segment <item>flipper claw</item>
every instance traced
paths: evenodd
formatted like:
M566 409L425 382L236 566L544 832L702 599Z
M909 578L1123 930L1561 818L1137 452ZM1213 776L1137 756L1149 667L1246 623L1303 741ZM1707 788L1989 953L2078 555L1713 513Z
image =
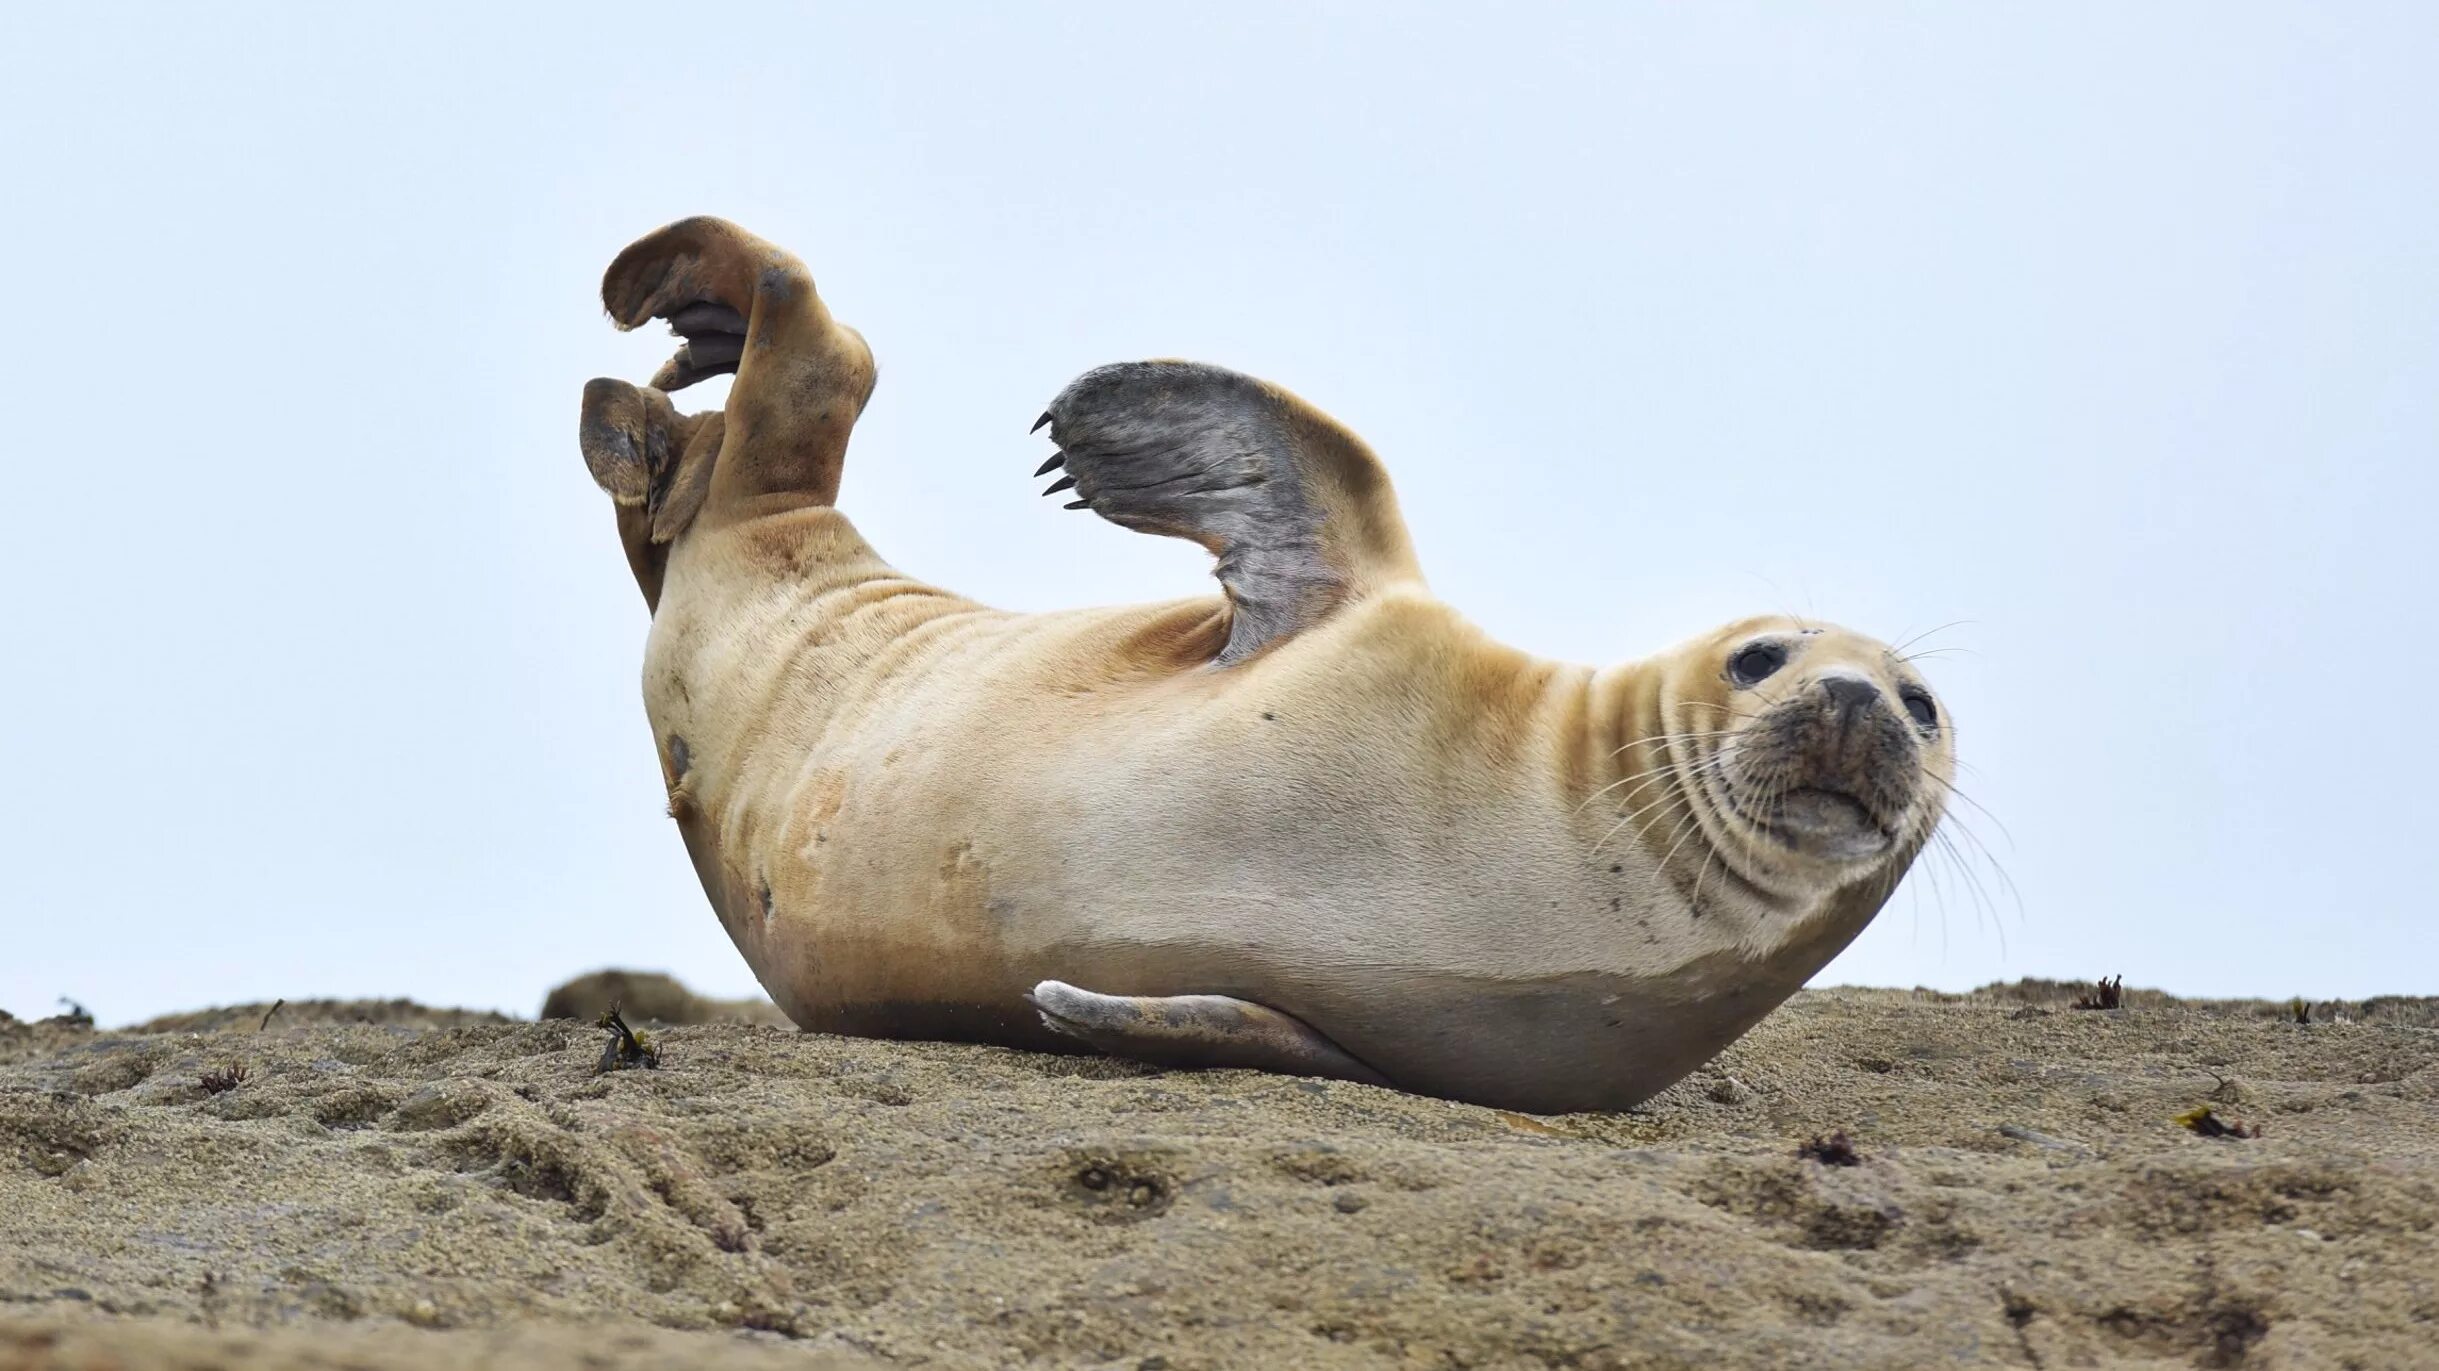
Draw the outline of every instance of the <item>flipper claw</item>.
M1217 555L1215 571L1227 590L1230 624L1217 664L1233 665L1319 621L1345 602L1395 583L1420 583L1420 574L1384 470L1362 441L1327 416L1280 388L1223 368L1180 361L1149 361L1100 367L1077 378L1050 403L1065 467L1090 489L1091 509L1124 528L1192 540Z

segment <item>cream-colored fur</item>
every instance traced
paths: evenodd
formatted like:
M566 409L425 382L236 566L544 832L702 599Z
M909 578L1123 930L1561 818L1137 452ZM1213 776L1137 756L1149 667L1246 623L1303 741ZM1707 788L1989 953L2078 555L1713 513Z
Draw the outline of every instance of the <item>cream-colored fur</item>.
M1876 715L1868 749L1817 705L1818 681L1840 675L1876 683L1889 710L1923 686L1894 654L1863 636L1778 618L1748 620L1637 663L1597 670L1538 659L1491 641L1404 574L1348 576L1316 621L1222 667L1233 610L1226 598L1032 615L1006 613L899 575L831 504L848 430L872 385L869 353L826 314L794 260L716 220L665 229L622 255L604 292L623 325L711 299L752 324L713 453L690 452L706 421L678 417L652 392L600 381L587 397L587 456L620 505L622 534L654 611L643 685L677 823L718 916L775 1001L809 1030L1061 1046L1024 997L1051 977L1109 995L1228 995L1291 1014L1400 1087L1527 1109L1624 1107L1664 1087L1757 1021L1862 930L1937 821L1952 762L1951 728L1915 729L1912 753ZM1821 856L1764 832L1704 787L1738 777L1748 810L1777 813L1802 786L1879 787L1890 840L1864 860ZM1332 478L1327 500L1353 503L1360 519L1322 514L1368 569L1410 554L1384 480ZM699 508L680 527L655 531L647 502L700 476L712 460ZM1729 680L1728 659L1759 641L1788 644L1786 666L1749 688Z

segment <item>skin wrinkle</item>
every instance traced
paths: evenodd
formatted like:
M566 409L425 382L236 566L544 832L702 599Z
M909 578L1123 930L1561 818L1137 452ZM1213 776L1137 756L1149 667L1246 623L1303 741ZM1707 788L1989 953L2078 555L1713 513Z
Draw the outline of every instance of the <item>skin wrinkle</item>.
M1596 669L1537 658L1494 642L1426 592L1385 471L1361 441L1282 388L1197 363L1134 363L1088 372L1052 402L1051 436L1090 507L1124 526L1187 536L1217 553L1222 596L1019 616L925 585L891 569L829 502L875 371L860 338L831 319L794 260L716 220L685 220L621 253L604 287L619 323L719 304L749 316L749 342L688 523L639 539L626 499L655 480L649 443L602 441L623 413L700 441L722 415L681 416L656 392L602 381L586 388L586 463L618 504L622 542L654 613L643 682L656 738L686 738L690 803L678 826L721 919L774 1000L805 1028L1073 1049L1079 1041L1149 1059L1331 1072L1338 1052L1406 1088L1533 1110L1624 1107L1667 1085L1746 1029L1858 934L1931 831L1952 764L1948 730L1912 734L1896 692L1919 684L1879 642L1777 616L1746 620L1634 663ZM1835 825L1839 808L1790 791L1834 790L1913 817L1887 855L1862 864L1786 847L1705 787L1733 783L1754 815ZM1876 683L1873 723L1829 722L1814 676L1832 668ZM1789 643L1787 664L1745 689L1727 681L1727 657L1761 638ZM1079 991L1058 1029L1024 997L1051 980Z

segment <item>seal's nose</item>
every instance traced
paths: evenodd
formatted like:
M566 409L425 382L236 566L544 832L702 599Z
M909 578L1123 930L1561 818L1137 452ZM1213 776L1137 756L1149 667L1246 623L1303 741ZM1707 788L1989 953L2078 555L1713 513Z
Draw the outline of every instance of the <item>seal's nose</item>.
M1829 675L1821 678L1820 686L1829 699L1833 711L1843 720L1849 720L1861 714L1880 701L1880 689L1874 682L1861 677L1845 675Z

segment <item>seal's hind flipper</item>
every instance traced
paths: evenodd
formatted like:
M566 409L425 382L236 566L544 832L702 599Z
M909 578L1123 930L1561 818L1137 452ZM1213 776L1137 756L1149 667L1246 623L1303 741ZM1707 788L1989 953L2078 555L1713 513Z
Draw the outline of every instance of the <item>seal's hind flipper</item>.
M1218 661L1230 665L1319 620L1341 603L1388 584L1422 580L1385 469L1361 441L1323 413L1281 388L1213 365L1163 360L1105 366L1083 374L1053 399L1044 417L1060 450L1040 471L1067 470L1044 494L1073 489L1071 508L1087 508L1127 528L1189 539L1211 550L1234 613L1230 635Z
M724 410L726 422L713 451L717 465L702 502L709 508L759 514L803 502L833 504L849 435L872 392L875 374L871 353L859 334L832 318L801 260L724 220L699 215L658 229L625 248L607 269L602 282L602 301L616 327L628 331L660 318L685 341L649 384L654 392L675 392L717 375L736 374Z
M1387 1085L1386 1079L1297 1018L1256 1003L1220 995L1129 997L1097 994L1054 980L1040 982L1027 997L1051 1029L1078 1039L1105 1053L1167 1066L1197 1068L1245 1068Z
M723 414L678 414L665 392L599 377L584 387L580 433L580 447L595 481L613 497L621 539L648 606L656 609L670 544L692 521L702 505L724 433Z

